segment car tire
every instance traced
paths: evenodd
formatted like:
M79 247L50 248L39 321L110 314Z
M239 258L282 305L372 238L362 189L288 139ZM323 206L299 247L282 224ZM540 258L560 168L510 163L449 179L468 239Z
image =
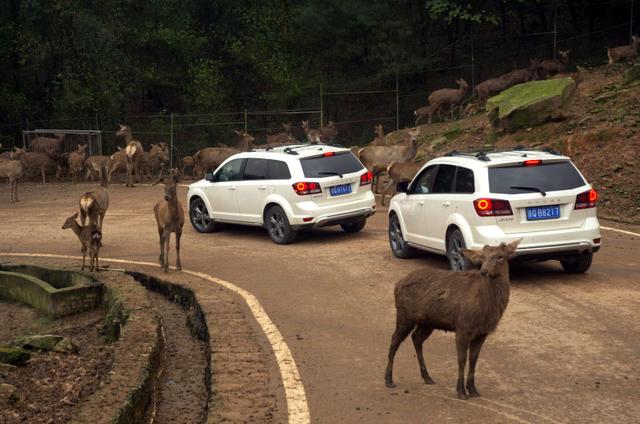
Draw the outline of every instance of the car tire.
M280 206L272 206L266 211L264 225L267 230L270 237L274 243L284 245L292 243L296 238L297 234L290 225L286 214Z
M341 224L340 225L344 232L349 233L355 233L359 232L365 227L366 223L366 218L363 218L359 220L354 222L349 223Z
M198 197L191 201L189 211L190 222L195 230L201 233L210 233L218 231L220 228L220 224L217 224L214 220L210 218L206 205L202 199Z
M395 257L403 259L412 258L416 253L416 249L408 245L403 235L399 219L396 214L392 214L389 218L388 236L391 250Z
M594 253L590 252L586 254L577 255L560 261L563 268L567 273L576 274L585 273L591 266Z
M462 250L466 248L466 244L463 236L459 228L452 231L447 239L447 257L449 260L449 266L452 271L464 271L471 268L471 264L467 258L462 254Z

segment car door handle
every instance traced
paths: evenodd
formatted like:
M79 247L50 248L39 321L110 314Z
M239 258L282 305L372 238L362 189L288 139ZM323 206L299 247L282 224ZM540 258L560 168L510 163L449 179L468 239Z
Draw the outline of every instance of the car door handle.
M447 207L449 207L451 205L450 202L446 201L442 203L442 206Z
M260 190L266 190L267 187L263 185L256 187Z
M229 185L228 190L234 191L232 190L236 190L236 186L230 186Z
M424 201L418 201L417 204L418 206L422 206L424 205Z

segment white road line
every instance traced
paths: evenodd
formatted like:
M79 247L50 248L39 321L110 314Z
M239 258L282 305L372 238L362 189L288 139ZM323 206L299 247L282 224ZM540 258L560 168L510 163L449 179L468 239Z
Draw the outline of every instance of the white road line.
M611 231L635 236L640 237L640 233L630 232L632 231L623 230L615 228L603 226L600 226L600 228L609 231Z
M303 424L310 423L310 417L305 390L296 364L290 350L283 337L258 300L253 294L229 282L216 278L204 273L182 269L182 272L207 280L231 290L243 298L272 346L282 379L287 403L289 423L294 424ZM36 257L81 260L81 257L65 255L25 253L0 253L0 256L29 257ZM157 263L107 258L100 258L101 261L146 266L160 267Z

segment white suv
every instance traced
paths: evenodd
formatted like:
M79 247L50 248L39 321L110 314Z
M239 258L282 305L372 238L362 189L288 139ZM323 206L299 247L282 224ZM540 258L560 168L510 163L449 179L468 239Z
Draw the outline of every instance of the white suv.
M396 257L405 258L412 256L416 248L447 255L452 270L466 270L470 265L460 252L464 248L480 248L522 238L515 260L559 260L566 271L572 273L583 273L590 267L593 255L601 246L600 226L596 214L597 194L568 158L550 150L539 151L515 149L503 152L467 154L454 153L429 161L411 181L398 184L398 194L392 198L389 210L389 238L391 249Z
M275 243L286 244L293 242L297 231L306 228L340 225L345 232L357 232L363 230L367 218L375 213L375 199L371 190L372 175L352 153L349 149L327 145L294 145L264 150L256 150L231 156L212 173L207 173L205 179L190 185L188 192L189 215L193 227L200 232L214 232L224 223L264 226Z

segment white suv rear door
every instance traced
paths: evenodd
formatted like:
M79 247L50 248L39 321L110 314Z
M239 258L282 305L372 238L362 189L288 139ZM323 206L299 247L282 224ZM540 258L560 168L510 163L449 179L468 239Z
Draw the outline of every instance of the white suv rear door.
M244 167L243 178L237 185L238 212L237 221L258 223L262 221L262 209L265 199L268 194L269 183L268 176L268 160L263 158L247 158L246 163Z

